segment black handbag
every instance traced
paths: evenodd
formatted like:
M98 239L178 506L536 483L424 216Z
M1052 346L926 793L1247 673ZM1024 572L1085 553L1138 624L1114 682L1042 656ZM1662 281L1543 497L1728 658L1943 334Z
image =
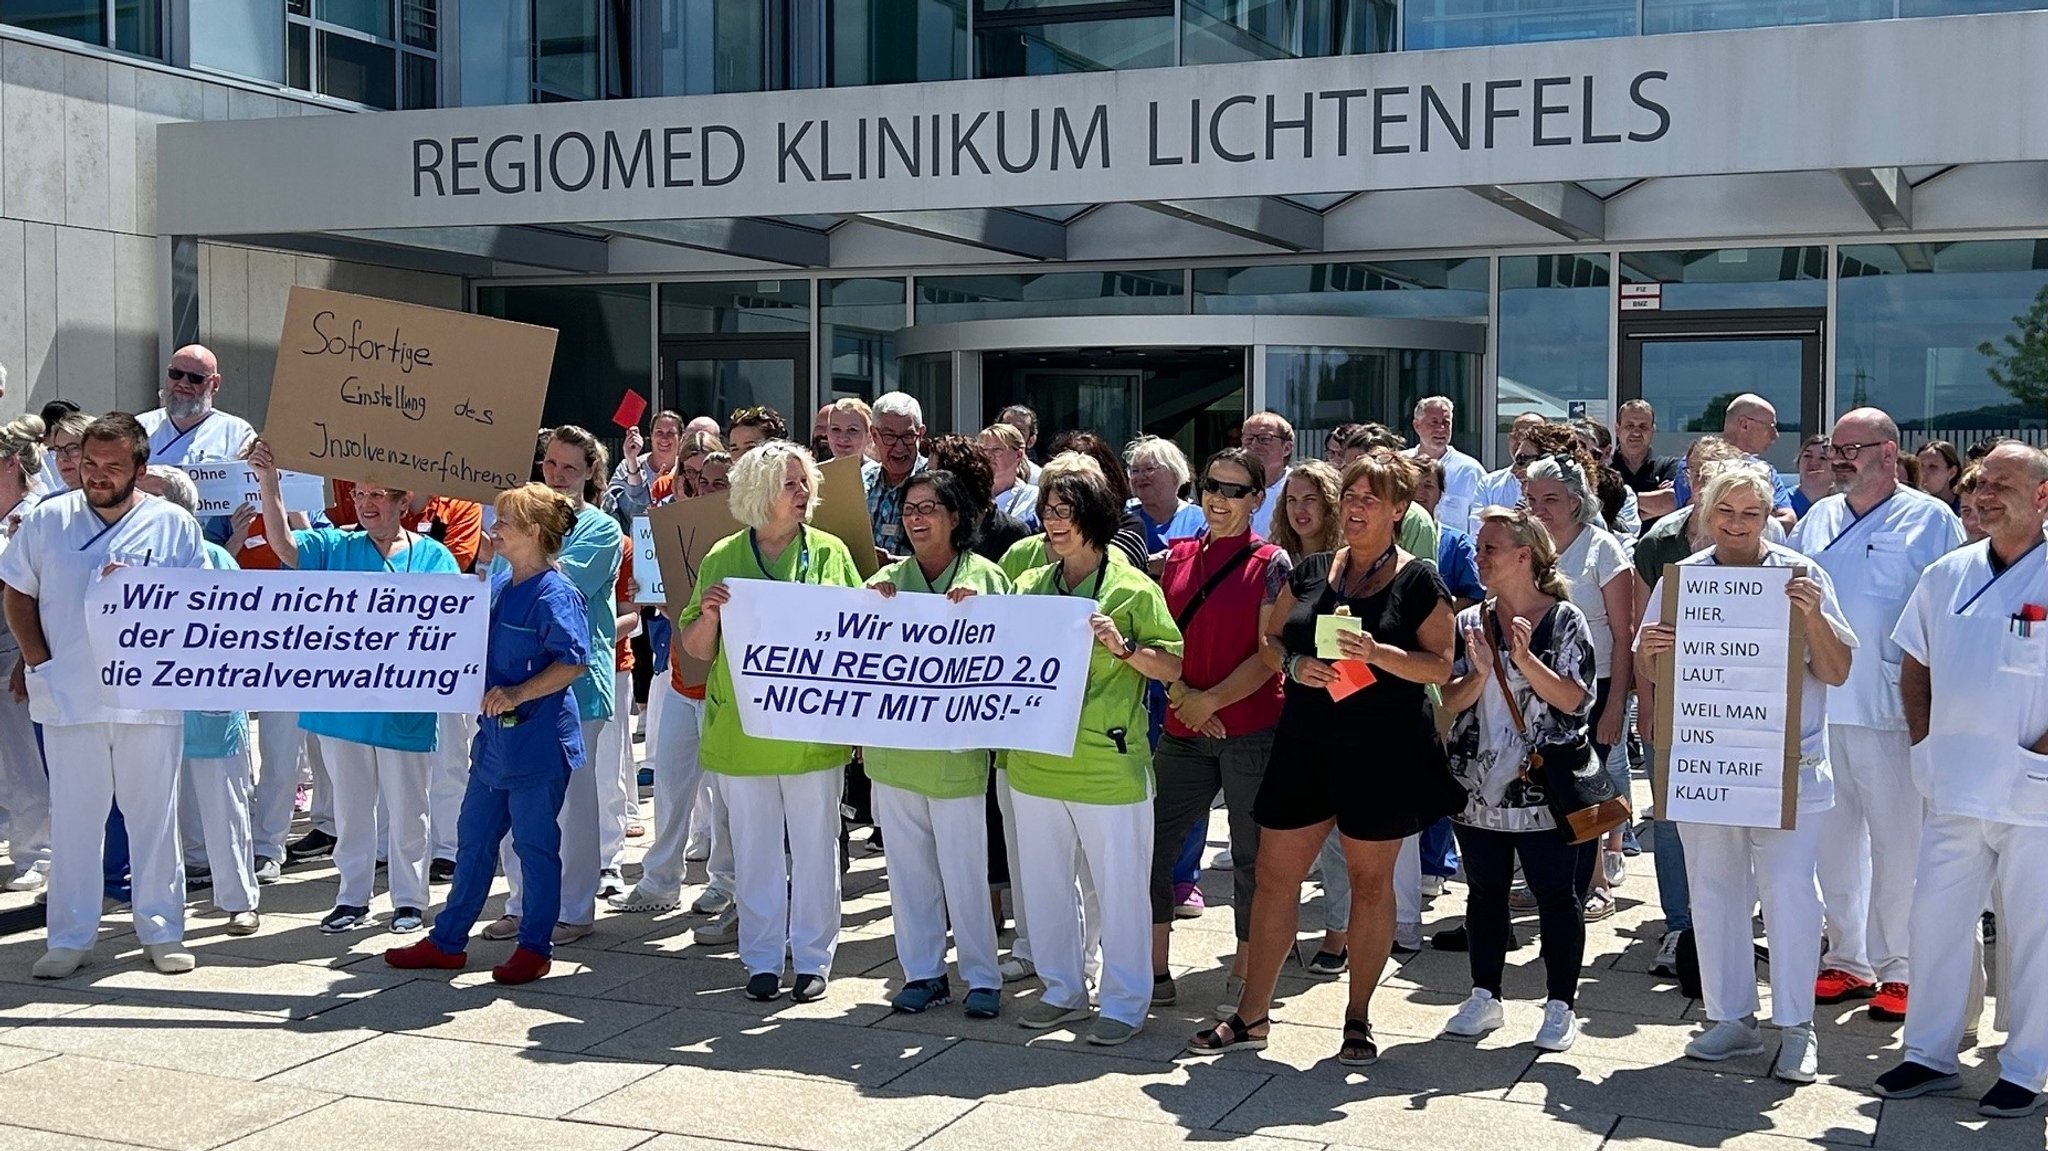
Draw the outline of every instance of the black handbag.
M1560 835L1573 845L1591 842L1627 822L1633 815L1627 799L1619 794L1604 766L1593 757L1591 744L1582 732L1570 740L1530 746L1520 774L1523 781L1541 786ZM1495 678L1505 698L1517 732L1528 742L1524 717L1510 687L1497 642L1490 646ZM1496 604L1490 599L1485 606L1487 625L1492 629Z

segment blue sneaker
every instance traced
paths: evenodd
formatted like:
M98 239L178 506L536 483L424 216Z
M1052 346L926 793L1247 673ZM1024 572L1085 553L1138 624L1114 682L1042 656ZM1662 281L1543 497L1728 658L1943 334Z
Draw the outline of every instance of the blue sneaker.
M910 981L891 1000L894 1010L900 1013L911 1014L921 1013L931 1008L945 1005L951 1002L950 986L945 976L935 978Z
M967 1017L977 1019L994 1019L999 1017L1001 1012L1001 994L999 988L976 988L969 991L964 1000L964 1010Z

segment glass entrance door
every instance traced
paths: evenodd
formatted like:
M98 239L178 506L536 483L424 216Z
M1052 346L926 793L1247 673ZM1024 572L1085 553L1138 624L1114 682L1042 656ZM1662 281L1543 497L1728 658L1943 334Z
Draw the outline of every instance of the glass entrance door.
M811 412L801 407L809 397L808 340L800 335L792 337L700 338L664 340L662 344L659 406L681 412L711 414L723 424L734 410L757 406L773 407L790 422L790 434L802 440L810 431Z
M1779 472L1795 472L1798 444L1806 434L1825 429L1822 401L1822 313L1802 311L1679 313L1622 320L1619 400L1644 399L1655 409L1657 433L1652 450L1659 455L1679 455L1699 433L1721 433L1727 404L1740 394L1753 393L1769 401L1777 411L1779 437L1763 455Z
M1063 431L1090 430L1119 447L1143 433L1175 440L1192 461L1199 461L1223 446L1245 417L1245 351L1240 348L1076 349L982 353L983 414L991 418L1009 404L1023 403L1038 412L1041 448Z

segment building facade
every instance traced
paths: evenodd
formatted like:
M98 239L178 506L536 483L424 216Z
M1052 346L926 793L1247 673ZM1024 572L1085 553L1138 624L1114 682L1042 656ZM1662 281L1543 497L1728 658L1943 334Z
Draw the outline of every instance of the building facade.
M1671 443L1719 426L1721 405L1748 390L1777 404L1784 467L1804 434L1863 402L1892 411L1911 441L2042 435L2048 421L2026 354L2048 330L2048 131L2029 114L2047 95L2048 12L1981 12L2000 0L1262 0L613 0L343 0L43 5L0 2L0 360L16 370L5 404L29 407L59 393L90 407L149 404L168 348L196 337L222 350L228 406L261 415L288 286L306 283L473 310L561 329L546 419L601 425L627 389L693 414L767 403L802 429L819 403L900 388L921 397L933 429L976 429L1013 401L1036 407L1046 427L1170 435L1197 456L1221 445L1248 410L1281 410L1311 455L1336 423L1376 419L1403 428L1417 396L1456 396L1460 443L1498 462L1500 430L1519 412L1605 417L1625 398L1649 398Z

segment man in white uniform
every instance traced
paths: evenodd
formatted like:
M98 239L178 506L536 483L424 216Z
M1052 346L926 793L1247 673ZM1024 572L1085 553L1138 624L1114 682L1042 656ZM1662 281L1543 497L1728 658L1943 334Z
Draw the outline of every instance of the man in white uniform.
M44 726L46 761L51 764L52 856L47 896L49 950L31 969L36 978L63 978L87 960L99 928L102 900L101 856L109 807L118 801L125 816L130 847L135 931L154 967L167 974L190 971L195 959L183 948L185 880L177 833L177 802L182 743L181 712L117 709L100 679L86 633L84 599L87 589L112 566L204 567L205 559L198 525L183 511L135 488L149 455L147 433L133 416L114 412L91 423L84 437L81 470L82 490L47 499L26 515L0 562L7 621L21 648L33 718Z
M215 409L214 400L222 381L214 354L203 345L193 344L181 348L172 355L159 396L163 406L136 416L149 435L152 462L176 466L236 459L254 437L254 431L246 419Z
M1476 538L1479 525L1475 515L1480 509L1490 506L1515 507L1520 503L1522 470L1534 459L1534 455L1524 458L1528 450L1523 440L1527 432L1548 422L1538 413L1524 412L1512 421L1508 437L1509 465L1484 475L1477 486L1465 523L1453 523Z
M1243 422L1240 440L1241 446L1260 461L1266 476L1272 477L1261 503L1252 516L1251 533L1262 538L1270 538L1272 521L1283 500L1288 468L1293 455L1295 434L1291 424L1277 412L1257 413Z
M1828 570L1852 627L1867 650L1852 665L1846 685L1830 693L1828 739L1838 801L1820 820L1819 872L1829 943L1816 984L1816 1001L1825 1004L1871 997L1870 1017L1896 1023L1906 1016L1909 979L1907 925L1923 818L1923 801L1911 783L1905 721L1898 690L1902 652L1889 638L1922 571L1963 542L1961 522L1943 502L1897 482L1897 424L1881 410L1861 407L1844 414L1834 427L1830 449L1837 494L1818 500L1798 523L1789 543Z
M1454 423L1454 403L1447 397L1439 395L1422 398L1415 406L1411 420L1418 442L1406 455L1441 460L1444 474L1442 490L1436 513L1439 522L1462 531L1467 525L1480 485L1486 473L1479 461L1451 446Z
M1900 684L1912 744L1912 780L1928 802L1910 918L1914 989L1903 1035L1904 1060L1875 1081L1880 1096L1908 1098L1960 1085L1958 1051L1969 1013L1976 924L1996 882L2003 896L1998 939L2007 961L2009 1035L1999 1057L2000 1079L1979 1101L1979 1112L1992 1117L2025 1117L2048 1098L2048 894L2048 669L2048 556L2042 525L2048 517L2048 453L2011 441L1994 448L1981 462L1973 504L1989 538L1952 552L1931 566L1918 583L1892 637L1904 653Z

